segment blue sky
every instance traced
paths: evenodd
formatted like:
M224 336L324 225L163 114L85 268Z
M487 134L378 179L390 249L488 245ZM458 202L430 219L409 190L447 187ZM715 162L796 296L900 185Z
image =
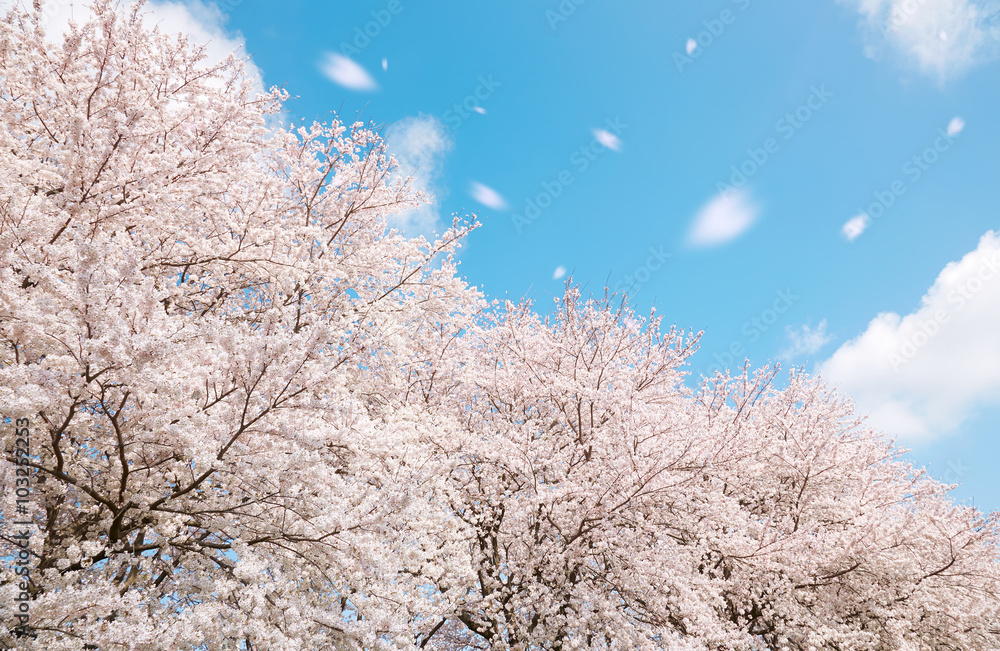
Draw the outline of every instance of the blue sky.
M450 215L476 213L483 223L463 249L461 272L492 297L534 297L544 310L569 275L589 291L630 287L640 313L654 305L669 323L705 333L692 367L697 374L720 364L799 364L836 384L937 476L962 483L956 495L988 510L1000 508L997 429L1000 399L1000 228L1000 119L1000 24L997 0L876 0L645 2L583 0L280 2L226 0L217 5L157 5L159 13L183 11L220 47L244 46L267 86L282 85L293 97L286 107L292 120L360 116L384 125L392 148L438 200L399 222L413 232L428 232L450 222Z

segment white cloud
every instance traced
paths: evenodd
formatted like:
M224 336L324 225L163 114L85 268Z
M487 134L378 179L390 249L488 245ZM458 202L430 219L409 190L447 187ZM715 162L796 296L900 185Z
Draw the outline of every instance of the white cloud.
M876 59L887 46L915 63L921 71L942 80L961 73L979 63L995 58L1000 52L1000 0L839 0L849 5L855 6L862 15L868 42L865 54Z
M387 71L388 67L388 62L387 58L384 57L382 60L382 67L383 71Z
M562 266L558 266L554 271L553 275L553 279L556 280L562 279L567 273L567 269Z
M956 116L949 123L947 130L948 136L954 136L960 133L964 130L965 126L964 120L960 117Z
M720 245L737 238L752 226L759 214L759 208L751 201L747 192L742 189L726 190L715 197L704 206L695 218L688 236L689 245L699 247Z
M594 129L592 132L594 136L601 144L610 149L617 152L621 151L622 147L622 141L615 135L603 129Z
M696 50L698 45L696 40L692 38L689 38L686 43L686 51L689 56Z
M835 338L827 333L827 320L823 319L814 330L809 324L803 324L797 329L786 325L785 332L790 344L779 354L779 358L788 361L804 355L813 355Z
M421 115L416 117L409 117L392 124L386 130L385 136L388 149L400 163L399 174L412 177L415 187L431 195L430 203L394 216L391 223L410 235L429 235L440 227L439 201L436 197L445 193L438 183L444 163L444 156L452 147L453 143L444 124L432 116Z
M327 52L321 61L319 67L321 72L330 80L351 90L362 92L378 90L378 84L364 68L348 57L335 53Z
M867 214L863 213L850 219L843 225L841 230L842 234L847 240L852 242L865 232L870 223L870 219Z
M260 69L248 57L242 33L228 31L225 26L227 18L216 5L195 0L188 0L184 2L150 2L145 6L144 24L147 28L158 26L161 32L172 34L185 33L191 42L204 46L209 65L223 60L231 53L244 60L248 76L254 80L259 90L264 89ZM51 0L43 4L43 24L47 39L54 41L61 39L71 20L80 25L92 16L88 2L69 0ZM23 9L31 10L31 0L0 0L0 10L5 11L12 6L19 6ZM123 11L128 9L123 3Z
M503 196L490 187L478 182L472 182L470 186L470 195L478 202L490 208L501 210L506 208L507 204Z
M952 432L982 406L1000 403L1000 338L997 325L1000 321L1000 233L990 231L982 237L977 248L958 261L947 264L924 296L918 309L904 316L891 312L878 315L861 335L843 345L817 369L823 378L854 398L861 413L870 413L872 425L895 437L913 441L926 440Z
M472 109L478 113L486 115L484 114L488 113L486 109L480 106L476 106Z

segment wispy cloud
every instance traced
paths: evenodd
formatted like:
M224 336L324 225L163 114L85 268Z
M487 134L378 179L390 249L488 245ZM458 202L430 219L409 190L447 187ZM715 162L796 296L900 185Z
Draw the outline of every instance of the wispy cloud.
M421 115L403 119L389 126L385 134L387 146L400 163L399 173L412 178L415 186L430 195L430 203L394 216L391 223L412 235L420 234L429 235L440 227L440 203L438 198L446 193L439 183L446 153L452 148L453 143L444 124L432 116Z
M1000 0L839 0L844 3L856 7L862 16L867 39L866 54L876 59L886 50L898 53L915 63L922 72L942 80L957 75L982 62L996 58L1000 51Z
M507 204L503 196L492 188L481 183L473 181L470 185L470 195L478 202L490 208L501 210L507 208Z
M843 345L819 367L820 375L854 399L861 412L870 414L872 424L892 436L913 441L926 440L952 432L981 406L1000 403L1000 339L997 335L997 325L1000 321L1000 232L987 232L975 250L945 267L922 299L920 307L906 315L889 312L878 315L859 336Z
M779 355L780 359L788 361L806 355L813 355L834 339L833 335L826 334L827 320L823 319L814 330L808 323L795 328L786 325L785 331L789 344Z
M688 245L696 247L706 247L720 245L736 239L751 227L759 215L759 209L744 189L726 190L710 200L700 211L693 221L688 237Z
M567 275L567 269L563 266L558 266L554 271L553 276L553 280L557 280L561 279Z
M862 235L870 224L870 219L867 214L863 213L852 218L845 223L841 230L842 234L848 241L852 242Z
M378 85L372 76L360 65L348 57L336 53L328 52L324 56L319 65L320 71L330 80L349 89L361 92L377 91Z
M688 55L691 55L697 49L698 45L696 40L692 38L688 38L685 48Z

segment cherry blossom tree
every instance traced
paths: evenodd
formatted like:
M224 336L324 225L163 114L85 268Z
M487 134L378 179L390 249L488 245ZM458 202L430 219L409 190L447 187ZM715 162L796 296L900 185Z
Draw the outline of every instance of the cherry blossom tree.
M697 337L635 314L614 298L586 299L572 285L545 318L529 303L490 303L458 276L455 252L474 222L459 221L433 242L405 237L388 226L390 217L425 200L398 172L375 128L359 122L284 126L281 90L260 92L239 59L210 63L201 48L144 24L142 3L127 10L102 0L55 45L43 32L40 9L10 12L0 27L0 359L4 498L0 515L0 648L134 650L297 649L984 649L1000 645L998 518L952 502L946 487L907 464L890 441L855 417L848 402L801 372L779 387L773 370L718 375L689 390L683 380ZM24 518L30 518L29 625L13 628L22 579L13 569ZM13 489L25 468L31 475L30 509L20 514ZM13 422L30 422L31 454L17 456Z
M425 431L446 418L413 406L390 410L390 398L403 383L401 361L419 353L419 331L477 306L480 298L456 278L451 254L468 225L457 224L433 244L388 231L386 217L421 200L394 172L377 132L362 124L283 128L278 121L283 92L256 93L242 62L231 59L209 66L201 49L143 25L141 4L126 13L104 0L57 45L49 45L36 12L9 14L0 29L0 242L0 398L7 417L32 422L36 534L32 536L31 644L38 649L293 649L395 646L412 642L410 610L433 606L394 574L398 555L414 540L420 496L445 479L421 464ZM16 582L7 583L3 622L9 626ZM18 519L5 489L4 524ZM14 466L4 463L4 487L15 484Z
M478 351L462 375L466 434L449 454L461 460L452 472L451 509L471 529L473 577L452 576L435 565L419 571L453 599L452 616L490 648L789 649L986 649L997 645L999 629L997 514L986 517L970 507L952 504L945 487L901 460L901 451L853 416L851 406L814 379L795 372L779 390L772 370L717 376L693 392L683 389L682 368L695 343L689 335L662 329L655 315L645 322L606 301L583 301L571 287L551 318L542 320L527 304L509 306L476 333Z

